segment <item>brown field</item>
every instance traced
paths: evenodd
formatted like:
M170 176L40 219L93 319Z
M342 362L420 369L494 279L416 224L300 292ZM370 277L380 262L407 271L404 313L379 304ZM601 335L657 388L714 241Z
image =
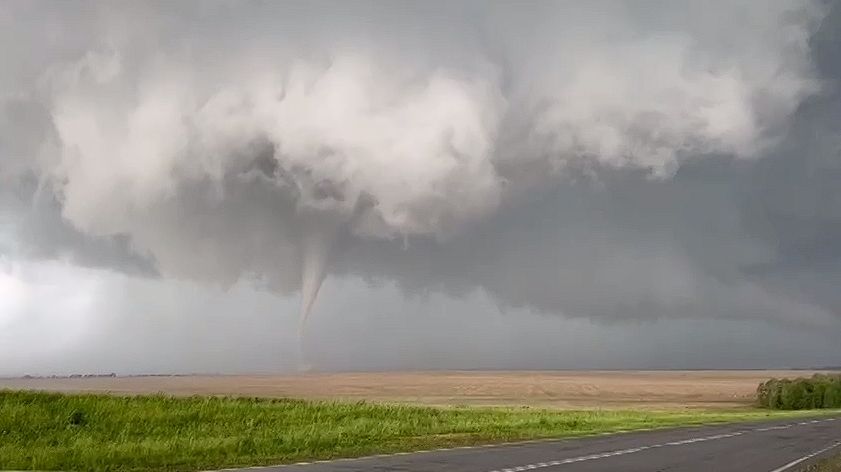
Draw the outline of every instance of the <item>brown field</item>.
M635 408L658 409L687 408L735 408L752 406L757 385L770 377L795 377L813 375L813 371L468 371L440 372L313 373L289 375L213 375L0 379L0 389L29 389L74 392L97 392L119 394L147 394L160 392L178 395L225 395L347 400L352 401L365 400L438 405L522 405L558 408Z

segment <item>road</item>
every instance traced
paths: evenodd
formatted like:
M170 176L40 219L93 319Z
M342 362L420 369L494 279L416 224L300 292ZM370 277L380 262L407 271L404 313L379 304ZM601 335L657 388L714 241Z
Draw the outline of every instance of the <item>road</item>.
M576 439L540 441L503 445L453 449L273 467L252 468L265 472L349 472L353 471L456 472L518 472L530 470L589 472L613 471L632 472L668 471L673 472L795 472L810 462L833 453L841 453L841 417L699 427L607 435Z

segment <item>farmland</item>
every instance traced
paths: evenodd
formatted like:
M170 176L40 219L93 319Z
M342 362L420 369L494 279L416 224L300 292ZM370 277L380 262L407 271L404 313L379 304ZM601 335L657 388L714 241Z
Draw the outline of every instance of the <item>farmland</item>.
M812 375L815 371L516 371L312 373L288 375L211 375L63 378L0 379L0 388L51 391L129 394L214 395L352 401L372 401L423 405L524 406L567 409L696 409L745 408L755 405L757 385L770 378L789 378Z

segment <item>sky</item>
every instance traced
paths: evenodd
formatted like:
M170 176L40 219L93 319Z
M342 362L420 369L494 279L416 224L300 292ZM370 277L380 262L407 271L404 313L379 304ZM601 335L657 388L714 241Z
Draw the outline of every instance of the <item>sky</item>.
M822 1L368 2L12 2L0 4L0 46L6 62L0 72L0 375L276 372L408 369L530 369L765 368L841 366L841 127L841 58L841 2Z

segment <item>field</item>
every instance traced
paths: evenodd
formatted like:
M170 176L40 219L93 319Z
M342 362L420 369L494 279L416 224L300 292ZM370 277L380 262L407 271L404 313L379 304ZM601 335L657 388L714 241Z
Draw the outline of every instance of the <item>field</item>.
M757 384L772 377L812 376L813 371L573 371L494 372L469 372L351 373L283 375L108 377L88 378L0 379L0 389L36 389L49 391L142 394L162 392L174 395L221 395L301 398L323 400L360 400L430 405L528 406L569 409L676 409L742 408L754 405Z
M191 471L341 457L452 446L551 437L565 437L603 432L727 421L747 420L810 414L802 412L774 412L743 409L734 411L629 411L615 410L567 411L530 408L433 407L296 400L209 397L127 396L0 391L0 469L73 470Z

